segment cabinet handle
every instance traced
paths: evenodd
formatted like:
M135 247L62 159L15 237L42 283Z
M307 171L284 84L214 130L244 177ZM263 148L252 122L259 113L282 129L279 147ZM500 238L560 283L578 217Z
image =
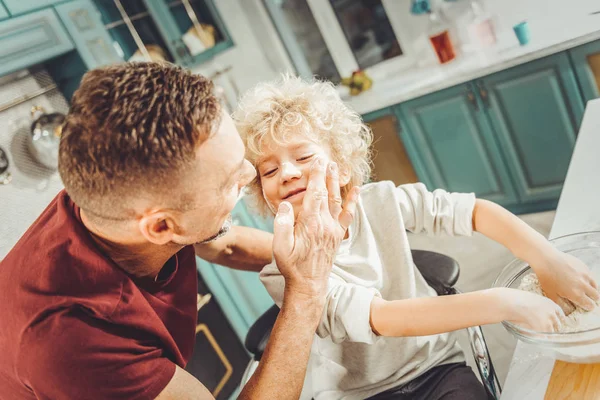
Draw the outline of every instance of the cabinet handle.
M482 81L478 81L477 84L478 90L479 88L479 93L484 105L486 108L490 108L490 105L489 94Z
M181 46L178 46L177 49L177 53L180 58L183 58L187 56L187 52L186 49Z
M471 88L470 86L469 86L466 93L467 100L471 103L473 107L476 112L479 111L479 106L476 99L475 94Z

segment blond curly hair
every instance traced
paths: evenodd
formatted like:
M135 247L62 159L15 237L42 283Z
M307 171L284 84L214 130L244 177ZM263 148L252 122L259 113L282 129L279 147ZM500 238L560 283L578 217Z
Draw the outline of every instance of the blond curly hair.
M284 74L276 81L259 84L245 94L240 100L238 108L232 116L246 147L246 157L256 167L257 162L262 155L262 146L264 139L268 138L277 144L283 145L293 137L298 135L329 147L333 161L337 162L340 170L350 172L350 182L340 190L343 198L352 187L365 184L371 176L371 154L372 132L363 122L361 116L344 104L333 84L315 79L307 81L289 74ZM253 195L258 209L263 215L267 215L269 209L263 197L260 178L258 175L247 188L248 192Z

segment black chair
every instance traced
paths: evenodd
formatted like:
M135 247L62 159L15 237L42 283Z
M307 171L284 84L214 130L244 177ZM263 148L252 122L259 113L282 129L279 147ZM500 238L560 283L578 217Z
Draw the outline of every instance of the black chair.
M458 294L459 290L454 287L458 279L460 270L459 264L450 257L436 252L419 250L412 250L413 261L427 282L440 296ZM481 327L477 326L467 329L470 345L482 382L490 400L500 400L501 388L490 357ZM243 376L242 384L246 383L257 367L267 344L271 331L279 312L279 308L275 304L263 314L251 327L246 337L245 347L253 356Z

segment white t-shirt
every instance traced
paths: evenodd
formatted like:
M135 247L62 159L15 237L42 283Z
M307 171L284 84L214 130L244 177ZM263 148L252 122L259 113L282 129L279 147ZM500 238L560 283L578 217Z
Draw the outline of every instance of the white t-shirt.
M448 363L464 361L464 356L453 333L419 337L380 337L373 333L369 323L370 303L375 295L390 300L436 296L435 292L426 282L413 263L406 230L416 233L459 235L472 235L472 216L475 199L473 194L450 193L440 190L429 192L423 184L412 184L395 187L391 181L368 184L362 188L354 221L349 229L349 238L343 241L337 253L329 280L326 302L313 344L303 395L313 396L316 400L341 399L362 399L409 382L434 366ZM280 306L283 298L284 280L274 262L261 271L260 278L275 302Z

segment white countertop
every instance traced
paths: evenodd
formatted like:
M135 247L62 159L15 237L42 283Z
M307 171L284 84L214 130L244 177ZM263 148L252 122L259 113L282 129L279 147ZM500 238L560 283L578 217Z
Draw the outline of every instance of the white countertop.
M554 238L579 232L594 231L600 231L600 179L597 174L600 169L600 158L597 153L600 148L600 98L589 102L587 106L557 210L555 219L549 238ZM519 342L516 348L506 381L503 388L502 400L543 400L555 361L553 358L541 354L534 346Z
M373 76L374 82L371 89L357 96L349 96L346 88L340 89L343 98L352 108L362 114L377 110L494 73L575 47L595 40L600 39L600 14L583 14L549 17L536 21L529 21L531 33L531 42L524 46L520 46L511 28L498 33L498 42L494 47L483 52L460 55L453 61L445 65L433 65L426 67L413 67L396 73L386 78Z

